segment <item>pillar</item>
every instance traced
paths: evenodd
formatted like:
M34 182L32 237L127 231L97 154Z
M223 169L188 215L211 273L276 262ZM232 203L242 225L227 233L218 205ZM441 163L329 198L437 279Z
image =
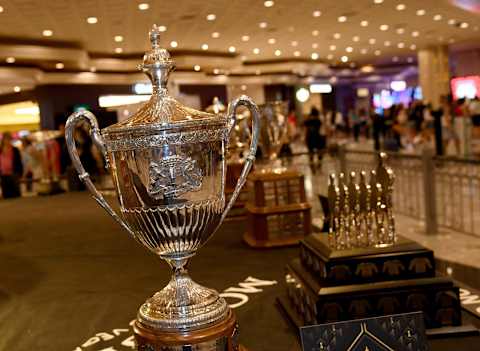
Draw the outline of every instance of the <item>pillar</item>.
M441 97L447 97L450 93L450 75L449 68L448 47L444 45L427 48L419 51L418 54L419 80L422 91L424 101L432 104L433 108L439 108Z

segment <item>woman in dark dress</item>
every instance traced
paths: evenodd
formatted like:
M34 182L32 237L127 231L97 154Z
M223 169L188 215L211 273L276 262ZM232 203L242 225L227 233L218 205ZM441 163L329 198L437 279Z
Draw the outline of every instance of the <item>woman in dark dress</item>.
M19 182L23 172L23 168L20 151L12 145L12 138L10 133L5 132L0 143L0 184L2 191L3 198L13 198L21 196Z

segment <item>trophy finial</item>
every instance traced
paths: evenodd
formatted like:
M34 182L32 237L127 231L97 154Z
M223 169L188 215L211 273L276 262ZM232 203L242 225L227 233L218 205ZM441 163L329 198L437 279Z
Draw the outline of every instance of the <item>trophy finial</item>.
M152 28L149 33L150 39L151 44L153 49L159 48L160 35L160 31L158 26L156 25L158 24L153 24Z
M154 24L149 33L149 37L151 45L151 49L144 54L143 61L139 68L148 75L151 80L154 91L159 91L159 89L166 89L168 81L169 73L174 69L175 65L168 51L164 48L160 48L160 27Z

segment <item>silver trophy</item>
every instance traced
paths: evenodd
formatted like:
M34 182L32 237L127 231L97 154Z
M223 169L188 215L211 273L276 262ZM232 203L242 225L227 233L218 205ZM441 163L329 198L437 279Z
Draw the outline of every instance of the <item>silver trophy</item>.
M66 125L66 138L70 156L77 171L96 201L125 229L141 244L168 262L174 272L167 286L145 302L139 309L137 320L141 325L158 330L187 332L217 323L231 314L226 302L216 291L197 284L189 277L185 265L217 230L236 199L254 162L257 145L259 125L259 111L254 102L247 96L242 96L229 104L226 114L212 114L199 111L183 106L168 94L167 85L169 74L174 68L174 63L167 50L159 46L160 31L155 25L150 33L151 50L146 53L140 68L152 80L153 92L150 100L129 118L108 127L100 131L95 116L87 111L75 112L69 118ZM81 163L75 146L74 131L77 124L84 119L91 124L91 136L95 144L103 153L115 184L121 215L117 215L96 188ZM236 123L236 108L241 105L250 109L253 120L251 141L242 172L232 196L226 205L224 192L226 168L225 154L230 134Z
M275 102L269 102L259 107L261 111L260 144L264 157L272 161L277 158L282 146L288 139L287 115L288 113L288 102L277 101Z

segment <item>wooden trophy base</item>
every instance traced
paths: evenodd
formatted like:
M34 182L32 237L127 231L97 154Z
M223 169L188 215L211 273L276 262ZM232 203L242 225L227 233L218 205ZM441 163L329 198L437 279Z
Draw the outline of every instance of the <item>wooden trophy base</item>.
M170 332L166 331L153 329L142 324L137 319L133 327L138 351L237 351L245 349L239 347L237 338L237 325L235 317L230 310L228 317L224 320L214 325L209 326L205 328L189 331Z

